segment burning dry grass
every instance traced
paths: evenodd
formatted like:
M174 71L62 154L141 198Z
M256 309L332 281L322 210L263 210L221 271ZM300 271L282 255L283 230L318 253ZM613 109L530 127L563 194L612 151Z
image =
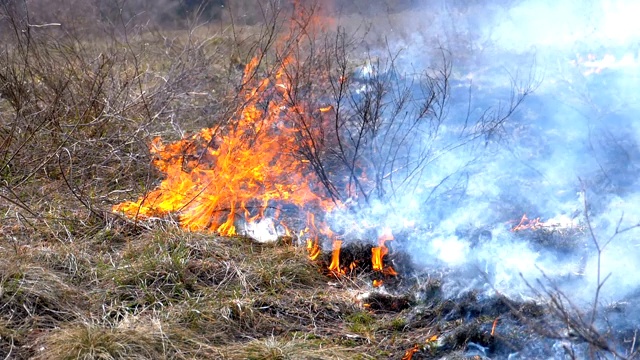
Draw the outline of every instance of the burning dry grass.
M279 102L270 103L287 83L278 82L259 100L241 97L255 89L242 86L262 81L242 72L256 52L265 53L274 42L276 29L253 29L249 35L203 33L196 31L169 33L135 32L126 37L93 42L73 37L54 42L44 33L19 32L11 48L0 54L12 66L0 68L0 233L4 241L0 248L0 356L6 358L79 359L354 359L399 358L412 348L415 357L430 358L463 351L471 341L494 345L492 324L502 315L508 325L510 308L471 297L445 302L436 279L424 285L396 280L396 270L407 275L411 263L386 249L389 234L380 237L377 245L345 244L333 270L327 270L335 255L316 244L317 261L309 260L307 250L293 244L291 238L263 244L245 237L187 232L168 214L161 220L150 215L143 221L136 215L132 222L110 212L111 205L153 189L157 174L149 165L152 157L147 146L156 135L172 141L203 127L232 129L240 111L277 112ZM196 164L203 154L183 143L183 164ZM321 117L331 112L324 103L322 108L297 109L300 114L312 113ZM280 153L259 160L265 174ZM267 126L263 128L286 139L288 129ZM396 256L405 268L391 268L389 258ZM206 218L202 229L226 222ZM256 126L254 140L268 141ZM267 60L284 62L271 53ZM266 62L257 69L269 73ZM386 287L397 290L398 294L387 294ZM185 169L174 167L179 175Z
M226 93L240 81L243 52L228 36L205 36L183 32L163 38L149 33L129 37L128 43L101 42L90 44L78 39L65 39L69 46L48 45L45 38L34 38L28 63L17 51L3 53L4 59L26 67L0 70L0 100L2 141L0 145L0 206L2 213L0 232L5 241L0 249L0 357L21 359L214 358L245 359L352 358L352 354L372 351L344 340L342 318L359 309L351 295L326 283L330 280L307 257L305 249L282 243L260 244L243 237L230 238L184 232L169 221L133 224L104 213L112 199L132 191L138 193L149 184L147 140L159 134L178 139L184 132L211 124L212 119L226 119L234 111L233 96Z
M151 229L126 232L126 227L115 227L86 237L83 241L67 242L15 238L16 246L3 248L0 269L3 306L0 311L0 353L18 358L64 359L69 358L98 359L136 358L143 359L171 358L182 359L349 359L400 358L409 349L416 349L412 359L465 355L470 343L500 349L533 338L512 311L533 321L543 316L545 310L534 304L507 303L504 299L483 299L471 294L454 301L444 299L437 278L421 285L409 283L397 289L396 295L374 290L366 273L335 278L326 272L327 261L309 261L305 249L285 242L261 243L242 237L227 237L184 231L172 222L158 222ZM331 252L326 250L321 256L329 260ZM361 253L371 254L370 246Z

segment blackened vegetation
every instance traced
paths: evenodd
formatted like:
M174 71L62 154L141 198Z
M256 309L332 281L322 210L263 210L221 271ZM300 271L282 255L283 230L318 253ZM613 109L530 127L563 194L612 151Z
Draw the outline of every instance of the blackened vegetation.
M433 279L418 285L419 279L415 279L410 286L406 282L401 286L388 286L383 290L373 292L362 300L367 308L377 314L397 313L405 319L403 329L410 333L423 334L419 341L419 351L414 354L414 359L437 359L446 356L458 356L462 357L478 355L490 358L506 358L511 354L521 352L527 356L552 356L551 347L554 341L543 337L531 325L550 318L543 305L530 301L516 301L500 295L494 296L486 296L474 291L464 293L455 298L447 298L441 290L441 280ZM431 336L426 334L437 334L437 340L428 341Z
M343 244L340 251L340 267L344 271L343 275L354 277L363 275L373 280L380 280L394 289L405 286L403 282L404 276L389 275L383 271L374 271L372 267L372 250L376 245L372 244L376 241L362 239L364 240L351 240ZM414 272L414 265L409 254L403 251L394 249L392 240L385 243L388 248L389 253L382 258L383 268L390 267L400 274L410 274ZM318 262L325 270L327 275L337 275L327 269L332 259L333 253L327 245L327 249L319 257Z
M375 313L393 312L397 313L409 308L415 304L415 300L409 295L392 295L380 292L374 292L365 298L367 309Z
M586 225L577 225L573 228L543 228L523 230L515 234L520 240L529 242L533 248L557 254L557 262L567 263L572 255L576 269L569 277L550 280L548 277L538 284L531 285L531 297L515 298L487 290L491 282L490 265L488 270L473 266L440 274L436 271L416 273L410 266L401 268L397 277L385 278L383 287L373 289L360 300L367 310L379 316L394 314L403 319L402 330L416 335L417 350L413 355L415 359L462 358L477 356L482 358L505 359L515 355L530 358L543 358L601 356L608 353L623 357L630 349L628 343L636 338L636 317L632 315L637 295L631 295L624 301L611 304L602 308L597 316L580 310L570 297L556 287L560 283L577 284L581 278L589 246ZM341 264L355 262L363 265L345 276L364 277L369 281L382 278L370 269L369 262L371 245L347 244L341 253ZM443 287L452 277L464 277L476 282L476 289L465 290L456 295L446 291ZM401 249L394 249L385 260L385 264L395 264L400 259L407 261ZM484 229L469 232L471 237L489 237ZM325 268L331 257L330 252L325 252L321 262ZM436 333L438 340L429 340ZM540 285L544 292L536 289ZM468 275L475 271L477 276ZM545 285L546 281L555 285Z
M366 242L352 242L341 247L340 256L340 263L342 267L349 267L349 265L354 264L353 270L350 269L346 270L351 275L357 275L360 271L368 272L372 271L371 254L372 245ZM326 267L331 263L332 251L325 251L319 261Z
M588 244L584 238L585 232L585 228L578 226L571 228L547 228L532 230L526 230L518 231L516 235L530 242L538 248L552 250L566 255L578 252L584 251Z

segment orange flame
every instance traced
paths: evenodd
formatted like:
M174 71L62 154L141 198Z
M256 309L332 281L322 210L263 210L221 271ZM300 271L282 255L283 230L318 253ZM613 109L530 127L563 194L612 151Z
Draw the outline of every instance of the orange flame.
M134 218L147 218L175 212L179 214L180 226L190 230L209 230L225 235L237 235L236 225L238 216L243 216L245 221L251 222L263 217L265 208L286 202L302 208L309 206L328 211L335 207L335 203L319 195L322 191L311 184L321 184L305 162L300 161L294 155L297 148L295 130L287 122L287 117L292 110L298 116L305 113L304 109L288 107L285 98L290 85L284 81L283 70L292 59L286 59L274 79L255 80L254 86L247 88L242 95L246 104L239 118L231 121L229 126L218 134L213 128L204 129L192 136L172 143L165 143L158 137L151 142L151 152L155 157L153 163L166 177L157 188L134 202L125 202L114 206L113 210ZM251 79L259 63L257 56L245 67L245 77ZM281 95L276 102L270 88L275 90ZM269 101L266 110L263 105L268 97Z
M229 236L242 232L237 227L241 222L252 223L264 218L266 209L275 209L273 216L277 218L282 204L291 204L304 211L312 209L328 212L343 205L326 196L320 181L309 162L299 158L300 149L299 138L293 119L304 117L304 122L319 126L305 128L311 138L321 139L326 128L324 122L326 117L319 114L335 110L331 105L320 108L289 103L294 88L285 74L298 60L284 50L284 45L280 54L283 60L275 74L261 79L257 76L263 56L256 56L245 66L244 73L245 84L239 95L244 107L222 128L205 128L192 135L175 142L166 142L158 137L152 140L150 147L154 166L163 173L164 179L157 187L136 200L116 204L112 209L133 219L159 217L176 213L181 227L194 231L210 231ZM321 238L336 238L329 227L316 220L312 212L308 211L306 228L298 234L305 238L309 258L315 261L321 254ZM388 229L379 239L379 246L372 250L372 261L375 270L387 275L398 275L391 266L384 267L383 258L389 252L384 243L394 238ZM334 239L332 259L329 269L336 274L343 274L358 267L356 261L341 269L339 256L342 241ZM313 18L309 26L320 28L329 25ZM298 15L309 16L303 12Z
M566 216L558 216L545 222L541 221L539 217L534 219L530 219L524 214L517 225L510 230L513 232L527 230L552 229L563 229L576 228L577 224L575 224L573 220Z
M410 360L412 359L414 354L420 350L420 346L417 344L416 343L413 347L407 350L402 358L402 360Z
M540 217L530 220L524 213L519 223L514 227L513 227L511 231L514 232L529 229L537 229L541 227Z
M499 317L495 317L497 318L493 321L491 332L491 336L494 336L495 335L495 331L499 320Z
M340 251L342 243L342 241L340 240L334 240L333 242L332 259L330 264L328 268L331 271L335 274L338 275L344 274L344 273L340 268L340 259L339 261L340 255Z
M383 253L382 247L375 247L373 248L372 249L372 264L373 270L378 271L382 271L383 268L382 259L383 256L386 255L386 251L383 255L382 251ZM386 246L384 249L386 250Z
M315 239L307 239L307 249L309 256L310 260L316 260L321 253L317 238L313 238Z
M397 276L398 274L391 266L387 266L383 271L384 274L386 275L393 276Z
M378 239L378 246L372 248L372 267L374 271L380 271L384 274L394 276L399 274L390 266L384 267L383 263L383 259L388 253L388 249L385 245L386 242L394 240L391 230L387 228L383 232ZM380 286L383 283L380 281L377 285L374 281L374 286Z

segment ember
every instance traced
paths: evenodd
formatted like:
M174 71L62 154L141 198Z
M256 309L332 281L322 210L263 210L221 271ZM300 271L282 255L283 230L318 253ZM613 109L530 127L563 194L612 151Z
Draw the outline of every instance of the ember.
M412 359L414 354L420 350L420 348L418 344L415 344L413 347L407 350L402 358L402 360L410 360Z
M514 232L525 230L553 229L564 229L575 228L576 226L573 220L570 219L565 216L559 216L549 220L545 222L541 222L540 217L533 219L529 219L526 214L524 214L517 225L510 230Z

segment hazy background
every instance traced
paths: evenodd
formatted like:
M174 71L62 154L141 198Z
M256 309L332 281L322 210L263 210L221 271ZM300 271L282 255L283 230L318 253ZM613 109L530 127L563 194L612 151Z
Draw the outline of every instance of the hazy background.
M450 52L456 82L452 94L450 117L464 115L469 88L475 114L504 101L512 80L535 83L536 88L506 126L507 136L487 146L481 160L467 165L477 154L476 150L462 149L445 155L429 169L424 185L388 204L378 204L371 212L351 222L363 228L384 224L399 233L408 232L406 246L425 270L476 267L488 272L497 290L515 295L525 293L527 289L519 274L530 280L541 278L544 272L581 300L588 301L596 288L596 251L586 231L582 190L586 190L587 206L597 238L604 242L614 235L617 223L624 228L640 222L638 207L639 134L638 109L640 24L633 17L640 9L640 5L632 1L425 1L356 3L337 1L334 5L339 24L350 27L363 17L372 21L367 44L369 52L382 54L386 46L400 52L399 64L407 74L437 64L439 46ZM640 247L637 231L631 231L616 236L603 253L602 275L611 274L604 291L606 301L616 301L637 293ZM530 218L551 219L565 229L574 229L570 249L554 242L543 247L531 239L531 235L516 234L510 231L524 213ZM441 188L449 190L464 183L454 197L449 191L439 200L427 199L430 189L452 173L459 174ZM451 285L452 293L465 289L463 285Z

